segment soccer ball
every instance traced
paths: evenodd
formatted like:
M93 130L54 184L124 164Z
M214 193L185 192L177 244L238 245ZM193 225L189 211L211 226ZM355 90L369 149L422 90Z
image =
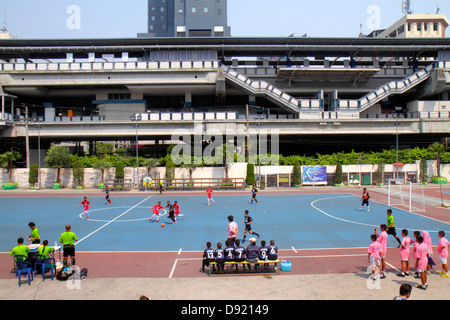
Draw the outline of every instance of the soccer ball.
M161 223L161 227L165 227L165 223Z

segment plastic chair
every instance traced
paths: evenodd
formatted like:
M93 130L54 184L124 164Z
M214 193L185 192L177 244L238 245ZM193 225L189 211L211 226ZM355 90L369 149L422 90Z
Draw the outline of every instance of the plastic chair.
M53 281L55 266L55 260L52 258L47 258L43 255L35 255L34 276L36 276L37 271L35 266L40 265L41 266L42 274L43 281L45 281L45 276L46 272L50 271L51 273L51 280Z
M26 256L20 255L15 255L16 269L16 277L18 277L18 285L20 288L21 284L21 276L26 273L28 276L28 284L30 285L33 278L32 265L30 261L28 261Z

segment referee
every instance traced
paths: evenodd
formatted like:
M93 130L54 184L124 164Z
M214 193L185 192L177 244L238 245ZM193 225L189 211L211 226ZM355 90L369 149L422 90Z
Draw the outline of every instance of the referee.
M394 222L394 218L392 215L392 211L391 209L387 209L387 229L386 231L388 235L393 235L398 242L399 243L398 248L400 248L401 244L401 242L399 238L396 233L395 223Z
M67 266L67 262L69 255L71 258L71 264L75 266L75 241L78 241L77 237L75 233L71 232L71 226L72 225L68 224L65 227L66 231L62 233L60 237L60 241L63 245L63 262L64 266Z

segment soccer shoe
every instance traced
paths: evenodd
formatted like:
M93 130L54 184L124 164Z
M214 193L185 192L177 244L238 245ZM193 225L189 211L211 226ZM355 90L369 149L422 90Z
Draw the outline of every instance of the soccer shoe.
M424 290L427 290L427 285L417 285L416 288Z
M442 274L441 277L444 278L449 278L450 276L450 275L446 274Z

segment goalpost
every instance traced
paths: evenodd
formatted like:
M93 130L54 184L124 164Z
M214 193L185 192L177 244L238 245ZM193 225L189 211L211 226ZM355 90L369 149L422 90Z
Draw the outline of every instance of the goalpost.
M409 212L421 212L425 211L425 201L424 196L423 185L418 183L413 183L400 179L388 179L388 206L399 206L407 208Z

